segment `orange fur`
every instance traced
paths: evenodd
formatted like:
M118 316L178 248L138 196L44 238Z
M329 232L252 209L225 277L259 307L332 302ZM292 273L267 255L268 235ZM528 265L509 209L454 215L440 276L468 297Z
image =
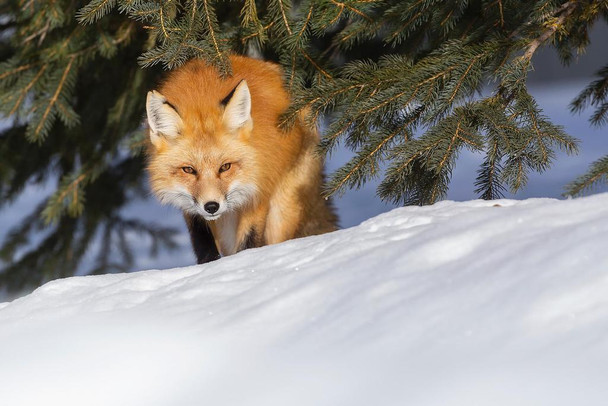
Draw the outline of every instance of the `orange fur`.
M247 247L276 243L292 238L332 231L336 228L336 219L328 203L320 195L322 180L322 161L314 151L319 140L317 132L309 129L299 120L287 134L277 127L279 118L289 105L289 97L283 85L281 70L277 65L245 57L231 56L233 75L222 79L216 69L199 60L193 60L171 73L158 91L166 100L167 105L175 108L183 123L178 136L153 138L153 145L149 150L149 173L152 190L160 199L182 208L187 220L193 216L208 216L202 208L207 201L220 202L219 218L206 221L213 235L217 248L222 255L229 255ZM245 80L251 95L251 122L232 133L227 129L222 102L241 81ZM226 163L231 163L230 169L220 173L219 168ZM193 167L195 174L184 172L183 167ZM245 241L254 233L256 239L253 243Z

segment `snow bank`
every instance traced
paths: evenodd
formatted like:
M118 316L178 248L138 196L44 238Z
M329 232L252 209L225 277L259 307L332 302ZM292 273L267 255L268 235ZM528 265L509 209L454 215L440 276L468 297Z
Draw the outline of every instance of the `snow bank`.
M431 206L396 209L350 229L248 251L209 264L178 269L64 279L50 282L24 298L0 305L0 398L5 405L373 405L601 405L608 397L606 377L608 352L608 193L586 198L562 201L546 199L456 202L444 202Z

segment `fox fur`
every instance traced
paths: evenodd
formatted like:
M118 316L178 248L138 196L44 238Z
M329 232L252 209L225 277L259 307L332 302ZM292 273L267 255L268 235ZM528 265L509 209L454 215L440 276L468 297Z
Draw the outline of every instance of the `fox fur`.
M230 56L233 76L221 77L217 69L200 60L193 60L171 72L159 88L148 93L146 108L150 130L150 144L148 156L148 171L152 191L162 203L174 205L182 210L187 224L198 263L207 262L248 248L277 243L290 239L329 232L336 229L337 220L329 202L321 196L323 161L315 151L319 140L318 132L305 125L301 116L288 132L278 129L278 121L291 102L284 86L281 68L274 64L241 56Z

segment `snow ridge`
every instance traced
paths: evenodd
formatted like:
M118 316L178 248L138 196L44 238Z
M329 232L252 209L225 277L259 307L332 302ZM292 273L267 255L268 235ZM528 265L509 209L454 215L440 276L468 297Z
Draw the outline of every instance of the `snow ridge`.
M366 405L372 403L402 405L528 404L533 405L600 404L607 394L600 380L606 366L608 322L608 193L568 200L543 199L454 202L445 201L428 207L405 207L376 217L350 229L245 251L202 266L121 274L70 278L50 282L27 296L0 306L0 392L10 405L51 404L199 405L208 402L215 404ZM25 387L40 387L34 394Z

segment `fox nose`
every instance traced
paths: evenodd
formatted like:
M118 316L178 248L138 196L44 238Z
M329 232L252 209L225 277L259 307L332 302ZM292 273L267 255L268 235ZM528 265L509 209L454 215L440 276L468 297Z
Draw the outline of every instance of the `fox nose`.
M218 211L219 207L220 207L219 203L215 202L216 201L213 201L205 203L204 207L205 211L211 214L213 214Z

